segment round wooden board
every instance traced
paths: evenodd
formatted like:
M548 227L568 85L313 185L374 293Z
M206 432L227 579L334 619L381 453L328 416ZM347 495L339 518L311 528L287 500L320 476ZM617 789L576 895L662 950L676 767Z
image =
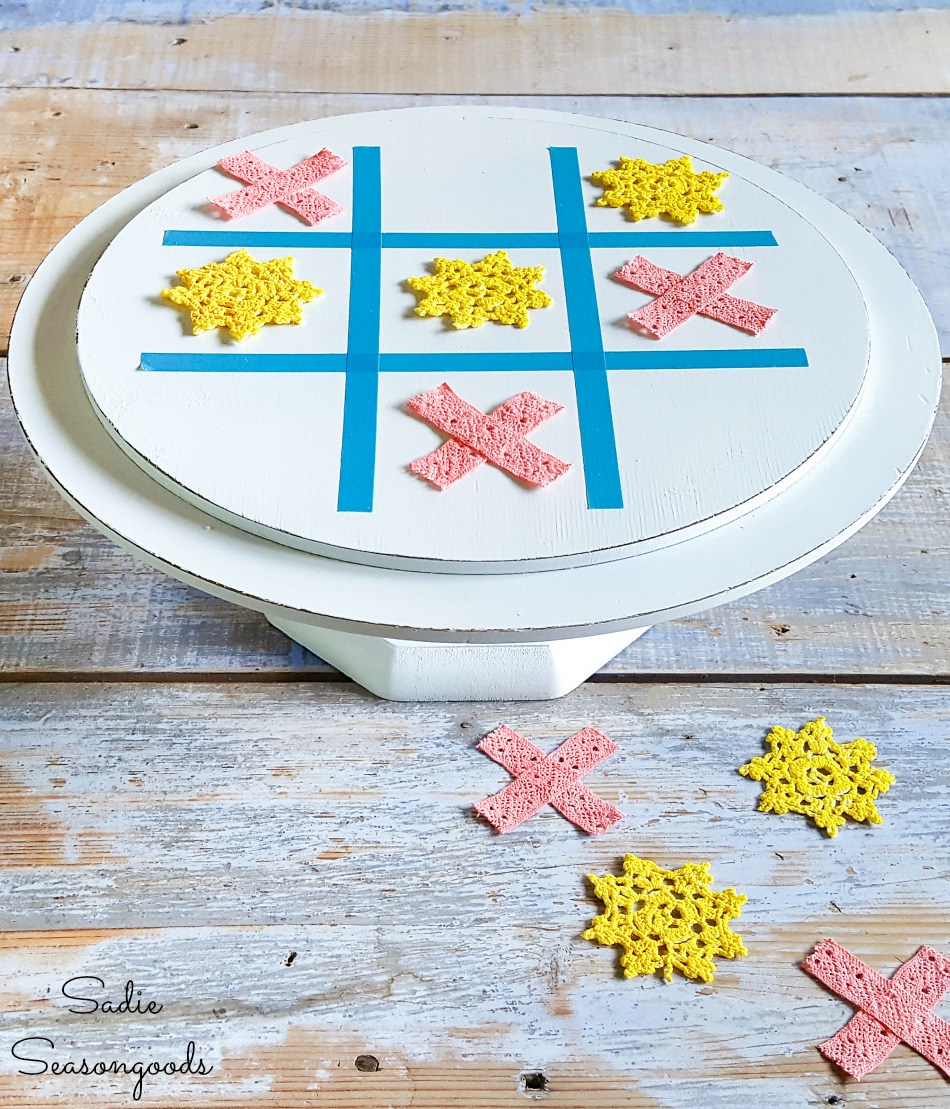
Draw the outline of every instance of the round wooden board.
M290 211L274 205L239 220L217 219L207 197L240 187L217 168L206 168L170 188L125 226L93 269L78 314L79 354L85 386L107 427L136 461L180 496L234 525L294 547L359 562L450 572L518 572L615 560L714 530L776 496L818 460L844 426L864 383L869 353L868 317L857 281L829 238L781 192L784 179L762 170L752 182L742 158L648 128L554 113L437 108L336 118L255 136L242 144L270 164L286 170L327 146L350 163L317 186L345 210L311 228ZM408 464L438 447L446 436L406 410L406 400L444 382L485 413L522 390L534 390L565 408L529 435L534 444L571 464L571 472L542 490L487 464L442 492L407 471ZM296 275L324 289L299 326L271 326L238 344L220 329L193 336L187 314L159 296L181 270L220 261L241 245L262 261L292 254ZM515 265L546 267L542 286L554 300L521 329L494 323L455 331L444 318L418 318L405 277L427 274L436 255L474 260L506 248ZM731 293L779 309L759 336L697 314L660 341L635 331L626 315L654 299L611 277L635 255L685 275L720 251L754 263ZM698 170L728 170L719 192L726 209L685 226L656 218L633 223L622 210L595 206L602 191L588 176L626 156L660 163L690 153ZM378 280L350 276L367 263L378 270ZM171 185L181 174L171 166L154 180ZM369 374L358 359L379 353Z
M794 209L833 247L854 279L867 307L871 350L862 388L834 434L771 496L711 529L696 529L682 542L639 542L629 557L535 573L413 572L310 553L226 522L184 497L179 486L162 483L107 430L84 387L77 354L76 323L80 300L96 263L130 221L164 195L247 145L244 139L199 155L134 185L102 206L69 234L43 263L23 296L11 339L9 373L15 406L31 444L56 484L87 519L123 546L188 583L275 617L357 632L443 642L532 642L633 629L739 597L785 576L837 545L881 509L911 471L927 438L940 392L940 358L932 322L918 293L894 259L847 215L805 188L737 156L719 156L730 171ZM561 114L504 109L504 117L565 123ZM703 162L710 152L705 145L671 137L667 141ZM385 130L402 112L375 115L373 125ZM293 127L273 135L275 143L293 137ZM773 436L781 438L788 424L784 414Z

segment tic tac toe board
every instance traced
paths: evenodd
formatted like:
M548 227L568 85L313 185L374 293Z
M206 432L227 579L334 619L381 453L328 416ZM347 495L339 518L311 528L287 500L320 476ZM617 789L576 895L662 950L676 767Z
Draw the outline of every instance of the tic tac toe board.
M196 174L145 209L122 230L93 269L78 313L78 343L84 383L105 424L136 460L176 492L223 519L292 546L371 563L511 572L618 559L646 544L664 545L719 526L774 496L819 458L847 422L866 378L870 327L863 294L837 249L803 214L733 168L719 191L725 210L684 225L658 218L634 222L620 209L595 206L603 191L588 178L624 156L661 164L686 152L673 137L641 128L623 135L590 121L458 112L421 117L408 112L302 124L281 138L260 137L248 145L266 163L286 171L326 146L349 163L317 186L344 211L311 227L277 204L240 219L217 218L207 198L239 187L217 167ZM564 411L531 434L530 441L572 466L567 475L544 489L533 488L488 464L441 492L406 469L446 438L406 410L407 400L444 382L484 413L526 389L563 404ZM238 343L221 328L193 336L187 314L158 297L179 270L219 262L242 246L262 261L292 254L296 275L325 291L305 308L302 326L271 326ZM779 311L758 336L698 314L660 340L634 330L626 315L654 298L613 278L635 256L685 275L719 252L754 263L734 291ZM456 331L447 318L419 318L406 277L430 274L437 255L474 262L502 248L516 266L542 266L551 306L531 311L524 329L497 323ZM727 169L710 149L694 160L696 171Z
M237 140L159 171L101 207L55 248L24 296L11 342L11 384L21 423L56 483L90 520L120 543L187 581L278 618L334 629L443 642L529 642L630 631L750 592L815 559L871 518L910 472L928 435L939 393L940 362L933 327L919 295L893 258L847 215L793 181L717 147L631 123L516 108L422 108L323 119ZM527 438L571 467L557 482L535 489L488 462L441 492L408 470L447 438L406 406L410 399L445 383L484 414L527 390L563 406ZM220 328L193 336L187 313L160 297L179 271L221 261L242 247L262 262L292 255L297 276L324 291L303 308L303 324L271 326L238 343ZM408 278L430 275L437 256L473 262L502 249L516 266L542 266L550 307L529 310L530 325L454 330L445 318L419 318ZM720 252L753 264L729 292L778 311L758 335L696 313L660 340L631 327L628 316L654 299L613 276L633 258L684 276ZM725 209L683 226L661 217L632 221L622 209L599 207L591 174L628 157L660 163L686 154L697 171L729 172L717 193ZM207 200L242 186L216 167L222 157L247 151L286 171L325 147L348 163L316 187L344 210L312 227L277 205L239 219L222 219Z

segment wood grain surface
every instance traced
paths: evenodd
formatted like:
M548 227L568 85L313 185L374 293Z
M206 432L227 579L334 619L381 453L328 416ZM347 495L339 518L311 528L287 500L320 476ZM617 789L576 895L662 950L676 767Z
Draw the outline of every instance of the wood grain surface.
M779 1104L792 1109L932 1109L950 1102L940 1074L905 1046L857 1086L816 1052L853 1012L799 968L815 941L831 935L887 976L924 942L950 953L947 789L950 785L950 528L950 401L945 400L921 465L881 515L829 557L744 601L655 628L564 701L532 704L391 704L366 695L251 613L195 592L132 561L82 522L47 483L27 450L6 395L0 396L0 820L0 1107L166 1106L499 1109L535 1104L568 1109L718 1109ZM631 120L714 142L790 174L847 211L894 253L924 293L950 357L949 9L933 0L707 0L625 0L615 3L389 0L52 0L0 9L0 353L21 291L44 254L86 213L146 173L228 138L327 114L436 103L519 104ZM598 906L584 875L617 868L627 850L672 867L688 859L711 861L717 889L733 885L749 899L736 926L750 952L705 985L619 977L618 952L579 938ZM774 722L794 727L824 713L840 738L869 737L898 781L879 803L883 826L849 826L831 841L801 819L755 813L759 786L736 775ZM587 780L627 814L606 836L586 839L550 809L503 838L472 817L470 804L505 785L509 775L473 748L497 723L509 722L546 750L588 723L604 729L622 749ZM190 1039L214 1071L206 1077L146 1077L141 1103L132 1099L135 1076L23 1075L9 1048L30 1036L46 1060L180 1061ZM129 979L160 1015L70 1014L62 983L92 974L93 996L118 1001Z
M105 18L71 26L67 35L44 26L24 26L0 32L0 52L7 52L0 81L8 85L129 89L419 93L665 95L823 93L882 94L948 93L950 84L945 48L950 12L938 4L922 10L838 11L761 16L695 7L669 16L584 4L513 5L509 11L470 10L481 5L462 2L430 14L381 11L370 17L359 11L327 11L324 3L267 6L251 15L232 15L180 25L174 5L166 4L167 20L150 24Z
M540 1071L550 1085L545 1105L732 1108L748 1099L800 1107L850 1101L852 1088L814 1049L847 1021L850 1011L798 967L816 940L831 935L886 975L925 942L947 947L950 704L944 692L915 688L586 686L558 703L403 705L381 702L351 686L27 685L0 690L0 757L7 803L0 811L0 880L5 936L3 1043L44 1035L56 1044L43 1058L178 1058L190 1038L217 1070L209 1077L147 1079L143 1104L397 1106L523 1105L518 1076ZM598 907L584 875L616 869L626 851L675 867L690 859L710 861L717 889L733 886L749 898L737 923L750 955L721 963L713 985L620 977L616 952L579 937ZM776 817L755 812L760 786L735 773L775 722L797 727L820 712L834 724L838 738L869 737L898 781L879 802L883 826L849 825L832 841L799 816ZM597 839L583 836L550 808L505 837L478 821L469 806L507 783L508 774L473 748L499 722L509 722L547 751L587 723L605 730L622 750L586 778L591 787L625 811L624 821ZM17 1075L8 1063L0 1085L0 1105L129 1105L126 1080ZM905 1109L942 1104L945 1082L929 1064L902 1047L861 1085L861 1106ZM108 986L93 995L119 999L127 979L166 1008L158 1017L69 1014L60 986L80 974L99 976ZM376 1076L354 1069L360 1053L380 1060Z

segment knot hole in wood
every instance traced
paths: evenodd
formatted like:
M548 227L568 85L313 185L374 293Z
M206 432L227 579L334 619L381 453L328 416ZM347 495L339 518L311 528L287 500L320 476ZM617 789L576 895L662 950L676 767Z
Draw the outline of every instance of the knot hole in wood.
M523 1093L531 1093L544 1092L548 1091L548 1081L546 1075L542 1072L527 1072L522 1074L520 1078L520 1085Z

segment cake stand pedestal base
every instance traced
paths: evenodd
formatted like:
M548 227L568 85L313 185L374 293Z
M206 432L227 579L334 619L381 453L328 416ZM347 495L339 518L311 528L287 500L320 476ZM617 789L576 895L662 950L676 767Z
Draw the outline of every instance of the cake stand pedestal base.
M648 628L540 642L454 643L403 640L334 630L276 617L268 617L271 624L380 697L400 701L450 701L532 700L558 698L571 691L626 646L641 636Z

